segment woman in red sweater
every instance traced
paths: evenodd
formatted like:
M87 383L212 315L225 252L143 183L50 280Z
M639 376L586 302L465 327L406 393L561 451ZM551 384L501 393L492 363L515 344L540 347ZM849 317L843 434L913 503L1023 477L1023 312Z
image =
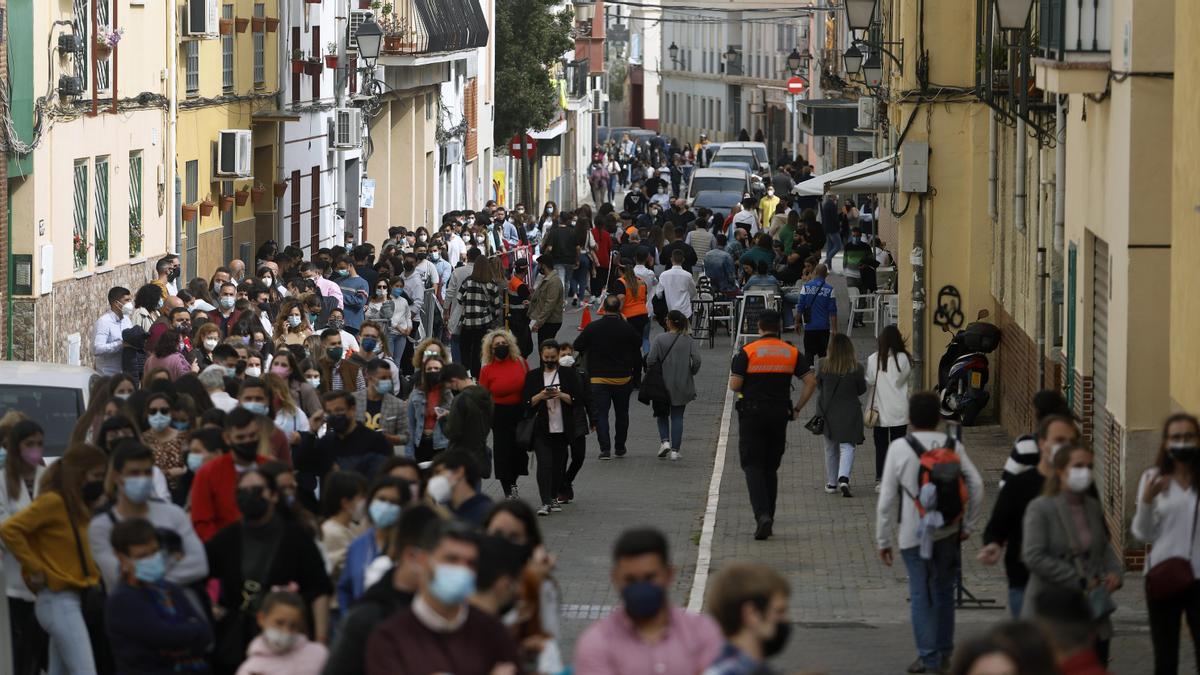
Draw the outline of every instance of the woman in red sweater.
M496 476L502 484L506 498L518 498L517 480L520 475L528 475L527 449L516 446L516 427L523 413L522 389L528 368L519 351L518 342L512 333L502 328L489 332L484 338L482 344L482 368L478 383L491 393L494 404L492 423L493 451Z

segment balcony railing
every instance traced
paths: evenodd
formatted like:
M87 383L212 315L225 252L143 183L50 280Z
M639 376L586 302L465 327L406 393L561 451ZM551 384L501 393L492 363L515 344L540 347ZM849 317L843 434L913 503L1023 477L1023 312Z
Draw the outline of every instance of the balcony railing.
M1111 32L1112 0L1040 0L1038 35L1038 48L1044 58L1062 60L1071 54L1104 54L1111 50Z
M489 32L486 21L478 0L394 0L392 14L380 15L380 22L385 35L382 52L386 54L412 55L455 51L486 46Z

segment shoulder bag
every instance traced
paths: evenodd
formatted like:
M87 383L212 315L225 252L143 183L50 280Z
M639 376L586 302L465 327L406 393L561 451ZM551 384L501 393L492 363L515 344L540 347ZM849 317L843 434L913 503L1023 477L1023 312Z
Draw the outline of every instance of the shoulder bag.
M805 428L815 435L824 435L826 424L821 403L820 393L818 391L818 410L817 414L813 415L805 425ZM841 382L842 378L840 375L831 394L831 400L836 396L836 392Z
M1076 541L1072 534L1074 528L1063 515L1062 509L1056 504L1054 509L1062 522L1071 552L1071 559L1083 586L1083 593L1088 604L1093 621L1099 621L1103 620L1116 611L1116 605L1102 581L1091 588L1087 588L1089 579L1081 561L1084 552L1076 545ZM1107 542L1107 533L1105 529L1104 535Z
M645 369L638 392L638 399L641 403L649 405L652 401L670 405L670 396L666 386L663 370L663 364L683 333L676 335L670 346L659 360Z
M1148 570L1145 576L1145 585L1148 598L1155 601L1160 601L1172 599L1190 588L1196 580L1194 574L1190 557L1190 553L1195 540L1197 521L1197 516L1200 516L1200 493L1196 499L1196 505L1193 511L1193 523L1189 540L1189 557L1176 556L1163 560Z
M875 403L876 395L879 384L879 376L881 372L881 365L882 361L877 353L877 366L875 383L872 387L871 395L866 409L864 413L864 426L868 428L873 428L879 425L879 412Z
M101 583L85 587L80 590L81 613L93 645L97 645L97 641L107 646L107 637L105 625L106 590L101 577ZM69 505L64 501L63 506L66 511L69 523L74 537L80 566L82 574L85 579L89 574L89 569L77 526ZM106 659L107 647L94 649L94 657L99 663Z

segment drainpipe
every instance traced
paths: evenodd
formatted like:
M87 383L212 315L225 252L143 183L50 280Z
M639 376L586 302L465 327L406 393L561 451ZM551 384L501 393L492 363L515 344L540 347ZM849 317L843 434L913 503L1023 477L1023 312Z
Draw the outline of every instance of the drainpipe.
M914 364L913 373L916 378L915 389L919 391L924 389L925 377L923 367L925 359L925 281L924 262L925 194L918 194L918 209L914 219L912 270L913 279L912 288L913 323L912 333Z
M1018 120L1016 127L1015 179L1013 202L1014 212L1014 224L1018 232L1024 232L1026 225L1026 168L1027 132L1026 123L1022 120Z
M166 13L167 23L166 29L168 62L167 71L168 104L165 165L166 177L163 189L165 196L167 222L175 225L166 227L168 233L165 250L172 251L177 255L181 255L180 242L179 204L177 200L177 123L178 119L177 54L181 45L177 34L178 30L176 21L178 13L173 4Z
M988 181L989 185L988 200L989 217L994 221L998 219L998 207L997 198L998 194L997 147L997 128L998 124L995 114L989 111L990 120L989 127L989 172Z
M1066 161L1065 149L1066 133L1066 112L1063 95L1056 95L1056 129L1057 139L1055 151L1055 181L1054 204L1053 243L1055 252L1061 255L1064 249L1065 213L1065 183Z
M338 23L344 19L348 27L349 15L349 5L347 0L338 0L335 15L335 28L337 36L338 69L334 71L335 107L334 118L335 140L336 142L336 110L345 106L345 88L348 83L349 68L347 57L347 30ZM336 215L341 214L343 234L346 220L347 190L345 164L345 150L339 147L335 152L336 170L336 186L337 205L334 222L338 222ZM361 227L356 227L351 238L354 246L361 245ZM339 77L343 72L343 68L346 75L343 79Z
M1036 336L1038 389L1045 388L1046 322L1046 307L1048 274L1046 268L1045 226L1041 208L1042 198L1042 144L1039 137L1037 145L1034 185L1035 183L1034 219L1037 232L1036 265L1036 276L1035 280L1037 301Z
M281 21L277 35L277 57L275 75L280 110L286 102L290 106L290 98L284 96L284 81L291 82L287 78L290 71L283 70L290 65L289 51L291 30L292 9L287 3L280 1L277 6L277 15ZM285 137L284 124L276 121L275 174L273 181L282 181L285 177ZM275 226L277 230L277 241L290 241L290 231L283 226L283 197L274 197L274 188L273 183L267 187L272 193L272 199L275 203ZM288 183L288 190L299 190L301 186ZM294 243L303 250L305 242L298 241ZM310 250L310 260L316 251ZM301 4L301 12L307 5Z

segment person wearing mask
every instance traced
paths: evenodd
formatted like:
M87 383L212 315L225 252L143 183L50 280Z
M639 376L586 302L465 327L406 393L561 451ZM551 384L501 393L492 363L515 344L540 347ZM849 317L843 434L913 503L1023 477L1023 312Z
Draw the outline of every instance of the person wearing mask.
M825 420L825 460L826 476L825 491L830 494L840 491L843 497L851 497L850 484L855 448L864 441L863 414L859 397L866 392L867 386L862 367L857 360L850 337L840 334L833 337L828 359L822 361L817 368L818 410Z
M954 593L961 567L961 544L975 529L984 497L982 478L960 442L937 429L941 419L939 398L932 393L923 392L912 395L909 403L910 433L890 446L886 457L880 494L876 508L876 541L880 559L889 568L893 562L893 531L899 511L898 546L907 571L911 618L918 657L908 668L908 673L937 672L948 659L954 645L955 602ZM927 501L918 501L924 491L919 483L921 455L936 449L952 450L961 470L959 489L965 484L967 495L965 503L941 505L942 510L926 510ZM943 517L954 506L958 506L959 513L950 518Z
M633 386L633 380L640 367L642 358L642 335L621 315L621 298L610 294L605 298L602 317L592 322L584 328L574 342L575 351L588 359L589 390L592 401L601 461L611 459L614 446L616 457L623 457L627 451L626 445L629 423L629 401ZM615 433L610 437L609 424L609 407L615 410Z
M614 545L612 580L623 602L610 615L594 623L583 632L576 644L574 670L582 675L650 672L650 664L655 664L655 671L667 673L701 673L716 660L723 642L718 625L710 616L691 614L670 602L667 589L673 587L675 572L670 563L666 538L658 530L638 528L624 531Z
M865 372L866 382L872 389L868 397L867 409L875 411L877 419L873 427L875 451L875 492L879 492L887 450L892 441L907 435L909 382L913 367L913 362L899 329L892 323L882 329L877 340L877 350L868 357Z
M442 357L430 356L422 362L421 377L411 392L407 404L408 426L410 430L406 456L421 462L429 461L449 445L444 432L445 417L452 402L453 395L442 379L442 371L445 363Z
M310 417L301 409L293 395L286 379L273 372L264 375L261 379L266 388L272 405L274 409L272 419L276 429L282 432L288 444L297 445L301 443L305 434L311 433Z
M649 286L640 279L635 270L632 260L622 259L620 265L620 275L612 281L609 287L609 296L615 296L620 300L621 314L640 336L643 344L647 343L650 329L650 321L648 304L649 292Z
M697 297L697 289L695 280L689 268L685 267L686 259L685 251L677 249L671 252L671 268L663 272L659 279L655 294L664 297L668 310L679 311L686 318L690 319L693 309L693 302Z
M264 381L256 377L248 376L241 380L238 394L239 406L249 410L260 417L259 422L267 439L267 448L271 457L290 465L292 461L288 436L282 429L273 423L276 413L272 392ZM293 405L293 417L295 412Z
M352 260L349 256L343 256L336 261L334 274L343 299L342 306L344 310L345 328L351 335L357 335L363 320L365 308L370 297L371 287L363 278L358 276Z
M826 245L825 249L826 255L824 263L827 268L832 268L833 256L843 248L840 223L840 213L836 196L832 194L828 194L820 206L821 223Z
M156 324L152 329L148 344L152 353L146 360L144 367L146 373L160 368L166 371L172 382L189 373L193 372L193 365L189 363L181 349L183 338L187 332L170 329L164 324ZM196 365L197 372L200 366Z
M313 261L300 264L300 273L303 278L312 282L321 296L333 299L338 308L344 308L343 294L338 284L324 277Z
M513 272L509 280L507 291L507 328L515 338L514 353L518 358L528 358L533 350L532 336L530 330L529 308L531 295L526 279L528 271L528 261L524 258L515 260ZM487 352L487 337L483 342L483 350Z
M359 342L361 348L350 357L365 375L366 366L373 360L378 359L383 361L388 367L388 377L392 380L391 391L399 392L401 388L401 381L399 375L399 368L389 350L383 327L379 324L371 321L365 321L360 328Z
M391 278L388 282L390 288L389 295L393 308L392 314L386 324L387 330L388 350L396 361L401 372L406 375L411 375L411 367L407 363L411 359L413 342L411 338L413 328L411 307L404 286L404 279L399 276Z
M92 557L100 571L103 582L109 588L115 587L121 577L119 554L111 544L114 528L121 522L138 519L148 520L157 530L171 532L179 538L181 547L165 576L168 582L187 587L207 576L208 565L202 544L184 510L172 503L152 498L154 489L152 476L153 456L150 449L134 440L121 441L111 456L110 480L115 498L111 504L92 518L88 530Z
M549 258L559 280L564 284L568 283L575 269L579 263L579 258L582 248L575 225L575 218L573 214L564 214L559 217L556 225L545 234L542 241L542 258Z
M759 221L765 227L771 222L780 204L780 198L777 196L773 185L768 185L765 195L758 200L756 207Z
M142 441L153 450L154 463L166 476L171 491L178 490L178 479L187 471L182 452L183 444L183 436L180 431L171 426L171 410L175 403L175 396L168 391L158 391L150 394L142 399L143 405L140 421Z
M265 462L267 457L259 452L262 432L255 414L244 408L237 408L230 411L226 416L223 434L224 441L232 450L204 463L195 473L191 494L191 517L194 528L201 540L207 542L219 531L240 519L242 515L235 497L236 477Z
M728 294L737 291L736 271L733 257L726 249L728 242L726 235L722 234L715 234L715 246L704 255L703 262L704 272L713 284L714 289L722 293Z
M756 522L755 540L764 540L772 536L777 494L777 473L785 450L787 425L804 407L816 389L816 379L812 372L811 363L798 349L780 339L781 319L777 311L767 309L759 316L758 327L760 338L748 344L736 353L731 363L728 387L738 395L739 460L746 478L750 502ZM791 381L794 376L805 384L799 400L793 407L790 399Z
M540 345L539 353L541 368L526 375L522 395L528 416L534 416L533 451L537 460L537 479L541 506L537 512L541 517L562 509L556 499L560 492L566 469L568 448L574 425L573 407L580 397L581 384L574 369L560 369L558 365L559 349L557 341L547 340Z
M93 334L93 351L96 369L101 375L108 376L122 373L121 352L124 345L123 332L133 327L129 317L134 311L131 293L127 288L117 286L110 289L108 294L109 308L96 322Z
M668 331L657 336L652 342L646 362L648 368L659 364L663 375L668 401L650 401L657 425L661 442L658 454L659 459L669 458L673 461L679 460L683 433L683 421L685 406L696 398L695 376L701 368L701 359L697 343L688 333L688 320L680 312L673 310L667 316Z
M392 365L387 361L377 358L368 362L365 368L367 381L365 389L353 392L357 421L367 429L381 433L392 447L401 447L407 444L408 440L407 416L404 407L404 402L393 394Z
M1193 579L1200 576L1194 568L1200 563L1194 531L1197 514L1197 482L1200 478L1200 424L1195 417L1184 413L1177 413L1167 418L1163 426L1161 443L1155 465L1144 472L1139 482L1136 511L1132 523L1132 533L1139 540L1151 546L1146 560L1147 578L1147 601L1156 675L1178 672L1181 617L1186 617L1192 637L1194 654L1200 657L1200 589L1195 582L1185 586L1181 584L1162 586L1158 577L1172 566L1188 565Z
M83 612L82 595L100 584L100 573L89 553L87 524L98 501L102 498L107 458L99 448L88 444L78 444L70 447L46 472L41 482L41 493L24 509L6 519L0 527L0 541L16 561L29 590L35 594L35 615L49 637L48 675L93 675L97 672L92 648Z
M240 320L243 312L235 308L237 301L237 286L232 283L227 283L221 286L218 296L218 308L209 313L209 319L218 329L222 338L230 336L230 331Z
M456 301L462 305L462 314L460 328L460 348L462 356L462 362L472 374L477 376L481 367L480 360L483 339L487 332L503 322L503 299L499 286L492 281L496 274L494 263L489 260L477 260L471 275L459 286Z
M1005 463L999 484L1002 488L1010 480L1024 472L1031 470L1039 465L1041 457L1035 434L1029 433L1017 438ZM1053 390L1042 390L1034 394L1032 401L1034 416L1038 424L1048 416L1055 415L1073 417L1073 412L1060 392Z
M471 606L468 601L475 590L479 556L478 537L463 525L443 523L426 528L426 537L421 547L426 552L422 557L419 589L409 608L403 609L378 626L367 640L366 671L369 675L416 672L449 672L472 673L507 672L496 668L501 665L516 673L520 659L516 643L498 620Z
M341 574L337 579L336 594L338 606L349 609L369 586L368 576L376 560L388 552L389 542L403 513L407 513L414 496L414 483L404 479L381 473L370 485L366 492L366 511L367 529L350 543L347 549Z
M315 473L322 477L335 463L343 470L357 471L365 476L374 475L376 469L386 458L393 455L392 444L380 433L359 422L356 399L350 392L335 390L323 394L324 418L328 431L317 442L314 449L320 467Z
M423 568L420 562L421 556L430 552L421 547L429 540L425 535L429 528L438 528L440 517L429 506L419 505L404 510L401 515L397 508L398 520L381 550L386 551L390 569L347 611L341 624L324 671L328 675L359 675L365 672L366 643L373 629L398 612L409 607L420 586L420 580Z
M395 304L390 294L390 286L386 276L379 279L372 284L373 292L365 308L365 320L385 325L389 324L394 314Z
M40 485L47 468L43 460L45 434L39 424L14 411L5 415L0 422L6 428L0 439L0 443L7 451L3 464L3 478L0 482L0 525L30 505L40 492ZM36 673L46 645L46 636L35 618L35 597L22 577L20 564L11 550L4 548L2 565L0 571L3 575L7 601L0 618L5 619L11 630L12 662L15 673Z
M539 344L549 341L554 341L562 324L565 299L564 277L560 276L558 270L560 266L555 264L550 256L544 253L537 261L541 275L530 299L529 316L532 322L531 330L536 331ZM555 231L565 228L557 227Z
M317 359L321 372L321 378L326 387L325 391L355 391L365 387L365 375L356 363L351 359L345 357L346 353L342 336L338 329L332 326L321 332L322 352Z
M293 345L303 345L304 341L312 334L313 330L308 320L301 301L295 298L284 299L273 329L274 342L277 349Z
M426 486L426 491L430 499L435 503L449 509L455 518L475 528L480 528L493 505L492 500L479 491L480 476L477 470L478 461L468 453L461 450L447 450L434 458L430 471L430 478Z
M693 224L697 219L697 215L688 208L687 200L683 196L671 201L670 208L667 212L665 218L666 222L674 227L675 232L679 234L681 243L683 235L695 226Z
M323 519L320 528L322 545L331 579L340 579L343 573L347 555L350 544L362 534L366 525L366 482L362 475L354 471L334 470L324 477L321 484L321 515ZM341 605L336 596L332 603L335 619L340 611L348 608Z
M704 675L770 675L775 672L766 666L766 660L782 651L788 640L791 625L788 619L789 584L780 574L767 565L752 563L735 563L722 569L713 580L707 599L707 608L719 625L726 641L716 661L704 671Z
M490 421L496 477L500 482L506 499L517 497L517 478L528 473L526 449L518 447L516 437L516 427L523 414L522 390L528 367L516 348L517 340L511 333L498 328L487 334L483 340L482 369L478 383L490 393L494 411L485 421Z
M804 334L804 352L810 360L826 356L831 334L837 334L837 303L833 287L827 283L828 269L823 263L814 269L814 278L803 285L799 294L794 297L790 294L785 298L796 306L803 322Z
M581 469L586 457L587 434L592 427L591 420L592 411L588 385L581 369L577 368L573 345L570 341L559 343L559 370L571 370L580 381L580 400L572 407L573 425L569 441L569 460L557 497L557 504L570 504L574 499L573 482Z
M1072 418L1059 415L1049 415L1042 420L1035 436L1040 452L1040 462L1034 471L1024 472L1001 485L991 515L983 533L983 546L978 555L978 560L985 565L995 565L1003 553L1008 584L1008 608L1014 619L1019 619L1022 614L1029 571L1022 559L1023 523L1028 505L1043 492L1045 479L1053 473L1052 459L1054 449L1064 444L1079 441L1079 432Z
M306 609L304 599L299 595L286 591L273 591L264 598L256 617L260 634L249 645L245 660L238 669L236 675L320 675L328 657L328 650L323 644L308 639L306 632Z
M442 373L442 382L454 393L444 423L444 433L448 441L447 450L460 450L472 456L476 462L477 475L483 478L491 478L491 464L486 443L491 427L494 405L489 389L474 383L463 364L452 363L445 366Z
M216 644L212 658L215 668L224 672L232 671L243 661L247 648L259 631L254 614L260 607L267 589L290 586L296 588L309 615L306 624L313 627L313 640L327 642L329 631L329 604L333 588L326 571L325 561L312 535L300 524L282 498L275 479L258 468L252 468L237 476L235 498L243 518L221 530L205 544L210 566L210 579L219 581L220 591L213 614L220 617L216 625Z
M105 605L105 626L117 673L147 673L208 672L206 652L213 639L212 627L180 583L172 580L168 552L163 549L154 523L141 517L130 517L114 525L103 544L110 550L116 565L114 578L106 583L108 595Z
M634 180L629 191L624 198L621 211L635 218L643 214L648 200L644 192L641 180Z
M1047 478L1043 494L1029 503L1024 515L1022 557L1030 573L1026 593L1035 599L1043 589L1058 588L1084 592L1092 609L1093 629L1097 637L1096 654L1102 664L1107 664L1113 628L1109 614L1116 608L1110 596L1122 586L1123 566L1112 547L1102 505L1097 497L1093 482L1094 455L1092 449L1075 442L1062 445L1053 451L1052 463L1053 471ZM1037 602L1023 607L1023 618L1036 618Z
M473 247L465 253L466 262L451 273L450 279L446 285L443 301L445 308L443 318L446 323L446 327L451 337L451 349L455 360L461 360L461 329L463 306L459 298L459 288L474 272L474 267L482 252L477 248Z

